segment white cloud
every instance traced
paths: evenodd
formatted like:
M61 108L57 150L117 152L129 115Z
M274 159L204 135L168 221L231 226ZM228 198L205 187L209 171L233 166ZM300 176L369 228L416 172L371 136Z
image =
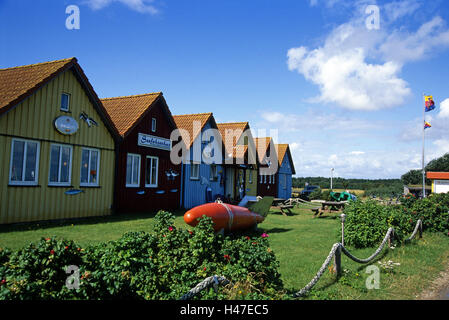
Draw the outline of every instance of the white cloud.
M438 115L438 118L449 118L449 98L447 99L446 99L440 103L440 111Z
M367 30L365 23L365 16L359 14L348 22L340 25L333 29L326 37L323 44L317 48L311 49L301 46L288 50L287 61L289 70L296 71L320 89L320 95L309 100L313 102L336 104L343 108L354 110L378 110L400 106L405 103L411 92L407 82L399 76L405 63L428 58L431 53L439 49L449 46L449 30L445 25L445 21L440 17L435 17L430 21L421 25L413 32L402 26L395 25L393 22L402 17L408 16L417 11L420 5L416 0L390 2L382 7L388 17L379 30ZM362 12L364 1L358 1L355 6L358 13Z
M321 91L321 96L313 99L317 102L336 103L344 108L355 110L375 110L392 107L402 104L410 92L406 82L397 76L400 66L392 62L388 62L384 64L369 64L365 62L366 57L363 48L353 48L340 53L330 52L323 48L310 51L303 47L288 50L289 70L296 70L308 80L318 85Z
M118 2L123 4L135 11L142 13L157 14L158 12L157 8L153 5L150 4L153 3L153 0L86 0L85 2L94 10L99 10L104 8L108 6L114 2Z
M330 172L331 168L335 168L334 177L357 178L369 178L373 179L386 178L394 178L398 179L403 174L413 168L419 168L421 164L421 159L420 155L415 153L410 150L404 149L399 152L393 154L385 152L381 152L380 150L368 152L355 156L350 153L339 153L330 155L307 152L298 152L292 151L292 156L295 163L296 175L301 177L314 176L330 176Z
M424 24L414 33L401 30L394 30L387 38L384 44L381 45L379 49L382 55L388 60L395 61L402 64L411 61L421 60L426 58L437 49L440 49L449 46L449 30L445 28L445 22L441 17L437 16L430 21Z
M383 12L386 16L389 22L395 21L403 17L408 16L415 12L419 9L421 5L418 1L414 0L410 0L406 1L395 1L384 5Z

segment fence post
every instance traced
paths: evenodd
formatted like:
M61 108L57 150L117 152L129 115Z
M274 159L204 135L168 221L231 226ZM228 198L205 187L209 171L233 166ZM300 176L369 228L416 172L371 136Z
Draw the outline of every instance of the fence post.
M342 269L341 266L341 244L340 244L335 252L334 257L334 270L338 278L341 274Z
M345 214L341 214L340 218L341 217L342 228L341 226L342 230L341 232L342 236L341 243L343 247L344 245L344 227L345 219L346 215Z
M423 229L423 225L421 220L420 219L420 224L418 229L419 231L419 238L422 238Z
M392 231L388 239L388 243L390 249L391 248L393 244L394 238L394 229L392 229Z

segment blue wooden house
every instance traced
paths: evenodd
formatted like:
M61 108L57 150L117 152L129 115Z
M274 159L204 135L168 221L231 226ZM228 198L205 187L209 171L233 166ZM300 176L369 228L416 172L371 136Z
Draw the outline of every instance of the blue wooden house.
M277 197L284 199L290 199L292 192L292 177L295 173L294 165L290 150L288 144L275 144L278 156L279 166L276 179L277 183Z
M212 113L203 113L199 114L177 115L173 117L182 138L187 156L183 160L181 182L181 195L180 204L182 208L189 209L202 204L213 201L218 197L224 197L225 191L223 157L223 145L221 137L218 131L216 123Z

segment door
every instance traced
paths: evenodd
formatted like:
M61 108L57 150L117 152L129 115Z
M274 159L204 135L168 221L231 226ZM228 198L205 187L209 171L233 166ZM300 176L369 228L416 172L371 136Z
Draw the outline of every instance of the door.
M234 177L235 169L230 167L229 166L226 170L226 174L225 195L227 198L234 198Z

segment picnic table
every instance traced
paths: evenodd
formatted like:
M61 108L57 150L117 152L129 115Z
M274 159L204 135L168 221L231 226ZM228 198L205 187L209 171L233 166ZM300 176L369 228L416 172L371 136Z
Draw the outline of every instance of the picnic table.
M314 217L319 216L320 216L325 212L339 212L344 209L345 206L348 201L334 202L336 201L325 201L321 202L321 207L317 207L311 211L314 211Z
M292 214L291 209L294 208L294 205L288 203L288 200L280 198L274 198L273 200L272 207L279 209L284 216L287 216L286 212L291 215Z

